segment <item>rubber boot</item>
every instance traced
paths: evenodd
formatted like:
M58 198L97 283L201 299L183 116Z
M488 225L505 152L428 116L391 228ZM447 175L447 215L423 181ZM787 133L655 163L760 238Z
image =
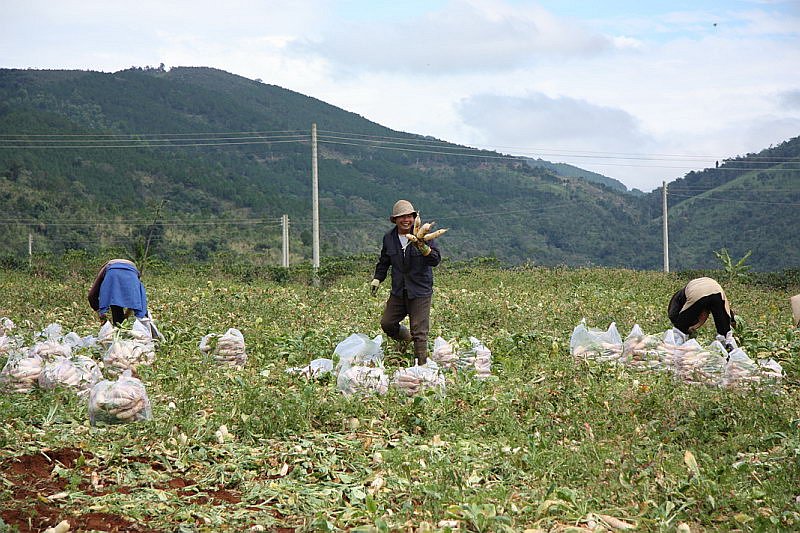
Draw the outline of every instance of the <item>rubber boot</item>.
M400 326L400 328L397 337L394 338L397 351L404 354L407 350L412 340L411 332L408 328L404 326Z
M428 350L427 344L426 340L421 342L414 342L414 355L417 365L423 365L427 362Z

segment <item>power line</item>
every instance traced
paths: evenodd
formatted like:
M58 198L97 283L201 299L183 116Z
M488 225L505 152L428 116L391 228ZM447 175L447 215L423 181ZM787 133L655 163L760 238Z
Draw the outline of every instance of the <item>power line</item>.
M668 192L668 196L683 198L694 200L705 200L719 202L743 203L748 204L773 205L796 207L800 207L800 203L786 202L773 202L749 200L742 200L704 196L689 196L672 194Z
M72 134L31 134L27 133L9 134L0 134L0 138L14 136L37 137L83 137L87 136L96 137L136 137L151 136L155 137L160 136L169 136L174 137L203 135L201 136L226 135L257 135L280 134L288 133L291 134L302 134L309 135L308 130L271 130L267 131L213 132L170 133L132 133L128 134L120 133L94 133Z
M47 222L30 219L6 219L0 221L0 225L29 225L46 226L87 227L110 227L122 225L127 226L148 226L152 225L152 221L128 221L110 222L106 220L100 221L89 221L73 222L67 221L51 222ZM227 225L229 226L240 225L254 225L277 226L281 225L280 219L241 219L239 220L212 220L192 222L177 222L161 221L155 226L174 227L211 226Z
M687 159L693 159L712 160L730 162L740 158L722 157L715 155L647 153L580 150L573 150L561 148L546 148L513 146L493 145L493 148L485 148L469 147L469 149L496 152L498 148L538 152L566 152L570 154L597 154L609 156L635 156L639 158L650 158L661 157ZM403 141L437 143L452 146L461 146L450 142L429 137L417 138L412 138L392 136L383 136L326 130L318 130L323 133L331 133L337 135L347 135L373 139L401 140ZM785 158L785 159L770 157L775 163L796 161L796 158ZM747 156L747 160L760 159L766 156Z
M690 154L674 154L621 152L500 146L490 149L463 146L427 137L422 138L387 136L321 130L323 139L332 144L343 144L372 146L381 145L406 146L437 149L424 152L442 154L439 150L445 149L451 155L467 152L496 152L497 148L509 148L535 156L592 158L675 162L684 161L688 164L710 159L722 159L728 163L711 170L731 170L730 162L748 162L761 165L778 165L782 163L800 163L796 160L762 156L749 156L745 159L724 159L719 157ZM64 143L79 138L87 138L82 143L101 142L133 142L133 145L90 145L95 148L116 147L136 147L149 143L168 143L180 147L249 144L244 142L221 142L249 140L255 144L286 141L289 136L289 142L307 140L310 134L303 130L274 130L268 131L192 133L93 134L0 134L0 142ZM521 156L492 156L486 153L483 157L506 158L517 158ZM57 144L51 147L73 148L82 146ZM35 148L43 145L37 144L32 146L12 146L16 148ZM347 143L334 141L352 141Z
M308 142L304 139L298 139L294 140L280 140L276 141L266 140L257 140L242 142L230 142L184 143L162 144L155 145L142 143L141 144L119 145L30 145L27 146L23 145L0 145L0 148L27 149L41 149L45 148L66 149L85 149L89 148L93 149L102 148L161 148L184 147L219 146L250 145L263 144L299 143Z

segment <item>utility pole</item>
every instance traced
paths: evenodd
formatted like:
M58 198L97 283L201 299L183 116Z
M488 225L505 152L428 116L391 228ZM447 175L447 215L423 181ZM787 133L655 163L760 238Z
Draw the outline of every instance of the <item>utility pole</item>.
M289 233L288 235L289 223L288 214L284 214L282 217L282 267L287 268L289 267Z
M311 141L312 145L312 231L313 235L312 242L312 260L314 284L315 286L319 284L318 271L320 263L319 250L319 215L318 182L317 145L317 128L316 123L312 123L312 137Z
M663 189L662 193L663 227L663 269L665 273L669 273L669 261L668 226L667 188L666 181L662 181Z
M153 223L150 227L147 238L144 252L139 270L139 276L143 275L147 262L151 240L153 233L155 229L160 216L160 212L166 200L162 200L156 210Z
M29 268L32 268L32 232L29 232L28 237L28 246L29 264Z

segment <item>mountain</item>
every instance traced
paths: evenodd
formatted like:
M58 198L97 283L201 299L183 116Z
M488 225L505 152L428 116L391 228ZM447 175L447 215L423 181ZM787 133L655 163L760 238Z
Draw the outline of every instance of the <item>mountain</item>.
M26 256L30 237L35 254L68 252L145 254L168 260L204 260L221 253L245 257L257 264L274 265L281 261L280 215L289 215L291 262L311 258L311 124L317 125L321 250L323 255L377 254L381 235L391 227L386 217L397 198L409 198L424 217L452 230L438 242L447 258L495 257L502 262L660 268L662 262L660 191L644 195L630 194L618 181L573 167L472 149L417 134L395 131L306 95L211 68L181 67L169 69L133 68L113 73L0 69L0 201L5 209L0 224L0 258L15 262ZM684 180L694 199L670 195L672 257L679 268L715 267L713 251L726 246L734 257L741 250L756 249L749 262L758 269L777 269L798 264L799 252L786 246L798 232L791 215L798 187L787 164L744 169L758 154L724 162L715 174L688 175ZM746 190L748 199L765 198L775 219L764 235L749 230L753 215L740 209L717 213L700 194L724 196ZM794 140L782 149L781 162L797 161L800 150ZM760 183L783 188L788 203L779 205ZM721 216L730 225L714 230Z
M624 192L628 191L627 187L621 182L615 179L571 165L563 163L553 163L539 158L535 159L529 158L525 159L532 168L540 167L552 171L561 176L581 178L587 181L598 183L618 191ZM641 193L637 189L635 194Z

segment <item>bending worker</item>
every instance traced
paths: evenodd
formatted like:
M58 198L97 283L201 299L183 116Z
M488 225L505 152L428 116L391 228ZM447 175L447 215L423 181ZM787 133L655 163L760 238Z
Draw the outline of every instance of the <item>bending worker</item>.
M406 343L413 340L414 354L418 364L423 365L427 360L430 311L433 291L433 268L441 262L440 252L434 240L410 242L407 235L412 232L417 213L411 203L405 200L399 200L394 204L390 221L396 226L384 235L382 247L371 284L372 296L376 295L380 283L385 280L390 266L392 270L392 285L390 294L385 306L381 321L381 328L389 337L397 341ZM407 315L409 319L410 330L399 324Z
M88 294L88 300L92 309L96 311L101 319L105 319L110 308L112 315L112 323L116 326L122 323L130 313L141 319L147 317L147 301L145 289L140 280L140 273L133 262L123 259L114 259L107 262L98 273Z
M728 352L732 351L738 347L733 335L732 327L736 326L734 313L732 312L724 291L717 281L708 277L702 277L691 280L688 284L673 295L669 303L668 311L669 319L675 327L674 331L677 337L684 341L694 334L706 321L709 315L712 314L717 332L716 340L720 341Z

